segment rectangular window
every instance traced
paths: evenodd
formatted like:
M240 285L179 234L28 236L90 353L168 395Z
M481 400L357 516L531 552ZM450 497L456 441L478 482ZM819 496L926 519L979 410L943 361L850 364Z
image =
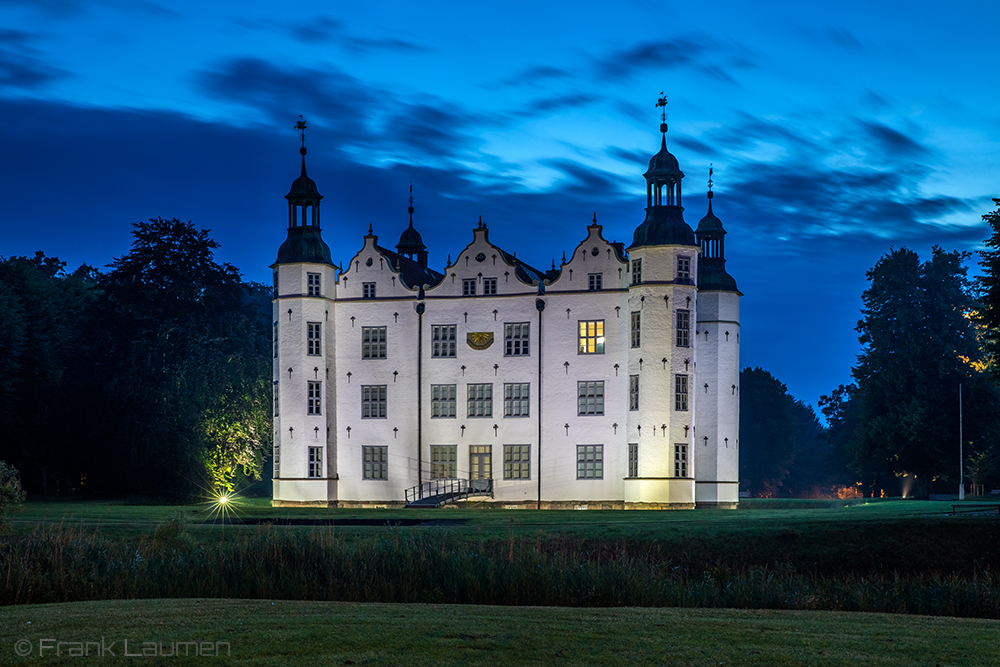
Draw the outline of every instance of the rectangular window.
M639 348L641 344L641 313L638 311L631 312L630 320L631 348Z
M322 353L321 338L322 336L321 323L315 322L307 322L307 355L312 356L320 356Z
M629 375L629 410L639 410L639 375Z
M631 284L636 285L642 282L642 259L633 259L631 264L631 268L632 276Z
M362 327L362 359L386 359L386 349L387 327Z
M578 381L578 415L604 415L604 381Z
M686 310L678 310L676 313L676 336L677 346L686 347L690 346L690 311Z
M432 357L439 358L456 357L456 325L432 325Z
M505 344L504 356L525 356L529 354L529 349L530 327L529 323L507 323L504 330Z
M529 416L529 387L531 386L527 383L504 383L504 417L525 417Z
M373 419L386 417L386 385L370 385L368 386L362 386L362 418L369 418Z
M579 354L604 354L604 320L597 320L595 321L579 321Z
M274 271L273 278L273 298L277 298L279 295L279 282L278 273Z
M463 279L462 283L463 285L463 296L472 296L476 295L476 279Z
M675 410L682 411L688 410L688 375L675 375Z
M453 479L457 477L457 445L431 445L431 479Z
M278 381L274 381L273 386L273 396L274 408L273 413L275 417L279 416L280 405L279 398L279 385Z
M469 384L467 398L468 404L467 417L492 417L492 384Z
M431 418L456 418L456 384L450 384L448 385L431 385Z
M493 295L497 294L497 278L483 278L483 295Z
M279 349L278 334L278 322L273 322L273 357L278 358Z
M308 478L319 478L323 477L322 454L322 447L308 447Z
M504 445L504 479L530 479L530 445Z
M363 479L388 479L387 446L363 446Z
M322 414L322 381L309 381L307 393L307 413L311 415L318 415Z
M362 295L363 299L376 299L376 282L366 282L362 284L363 291Z
M602 273L592 273L588 275L588 291L599 291L603 289L602 280Z
M577 445L577 479L603 479L603 445Z
M675 444L675 477L688 477L687 466L687 444Z
M691 279L691 260L687 257L678 257L677 264L677 273L678 281L684 283L690 283Z
M638 443L628 443L628 477L633 478L638 477Z
M320 287L321 274L317 273L307 273L307 295L316 297L321 296Z

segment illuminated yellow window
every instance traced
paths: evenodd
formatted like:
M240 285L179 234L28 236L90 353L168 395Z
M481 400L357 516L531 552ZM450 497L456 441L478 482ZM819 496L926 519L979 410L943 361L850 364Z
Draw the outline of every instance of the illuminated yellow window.
M580 354L604 354L604 320L597 320L595 321L579 321L579 346L578 350Z

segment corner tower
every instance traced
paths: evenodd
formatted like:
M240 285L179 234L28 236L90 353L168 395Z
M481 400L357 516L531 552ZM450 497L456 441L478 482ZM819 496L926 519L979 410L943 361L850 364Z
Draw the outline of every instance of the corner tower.
M698 247L693 230L683 219L681 183L684 176L675 157L667 149L666 97L662 97L656 105L662 108L660 150L651 159L644 175L647 185L647 203L645 219L636 229L629 251L629 309L630 345L628 359L629 405L627 429L630 469L624 485L625 506L694 508L696 467L691 453L695 435L695 339L693 328L697 304Z
M335 404L334 333L334 307L336 270L331 261L330 249L321 237L319 207L322 196L306 171L305 122L301 120L295 126L301 133L301 172L285 197L288 203L287 237L280 247L272 268L274 284L273 314L273 392L274 442L273 505L286 503L328 505L337 498L335 443L332 408Z
M696 326L696 338L698 342L699 404L694 460L699 473L696 488L696 502L699 507L735 508L738 503L739 441L739 395L740 295L735 281L727 272L725 266L725 230L720 219L713 212L712 170L710 168L708 186L708 211L699 223L696 233L701 250L698 274L698 306Z

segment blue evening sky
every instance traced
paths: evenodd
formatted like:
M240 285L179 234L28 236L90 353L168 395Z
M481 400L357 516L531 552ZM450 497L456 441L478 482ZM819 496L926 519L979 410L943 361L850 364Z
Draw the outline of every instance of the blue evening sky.
M417 224L437 268L469 242L479 215L491 229L491 241L542 269L576 247L595 211L607 239L629 242L646 205L642 172L659 145L657 97L668 95L668 144L684 169L685 218L693 227L704 214L709 164L715 167L715 211L727 227L727 265L743 293L742 366L761 366L786 383L792 394L814 405L819 396L848 381L858 349L856 327L867 268L893 247L975 250L989 233L980 216L992 209L1000 150L1000 60L995 36L1000 2L850 1L835 3L719 0L712 2L319 2L88 0L0 0L0 256L29 255L40 249L69 263L102 266L129 249L132 223L156 216L189 219L223 245L217 256L237 266L248 280L266 282L287 222L284 195L299 169L296 119L306 117L309 172L321 190L323 233L338 264L355 254L370 223L384 246L393 247L407 223L408 187L413 182Z

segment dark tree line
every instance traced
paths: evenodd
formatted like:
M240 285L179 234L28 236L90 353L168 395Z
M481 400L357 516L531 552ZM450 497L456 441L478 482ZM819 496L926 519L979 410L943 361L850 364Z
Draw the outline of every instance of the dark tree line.
M50 494L74 492L182 497L200 490L231 486L243 477L258 478L270 443L270 289L243 281L235 267L214 261L215 244L205 231L178 220L155 219L135 225L132 248L101 272L86 265L68 274L63 262L37 253L34 258L14 257L0 261L0 413L6 426L0 456L18 468L28 493Z
M858 479L867 494L899 495L903 476L916 482L916 496L927 497L934 487L937 492L955 492L960 478L960 443L965 483L981 485L984 491L1000 487L1000 372L997 357L1000 348L1000 209L983 216L993 232L979 255L982 275L974 281L968 280L965 262L971 255L934 248L925 262L905 247L886 254L868 272L869 287L863 294L862 317L857 326L862 349L853 371L854 383L841 386L822 398L819 406L827 424L821 427L811 409L788 395L783 384L762 369L745 369L741 375L741 488L755 495L810 495ZM962 427L960 435L960 386Z

